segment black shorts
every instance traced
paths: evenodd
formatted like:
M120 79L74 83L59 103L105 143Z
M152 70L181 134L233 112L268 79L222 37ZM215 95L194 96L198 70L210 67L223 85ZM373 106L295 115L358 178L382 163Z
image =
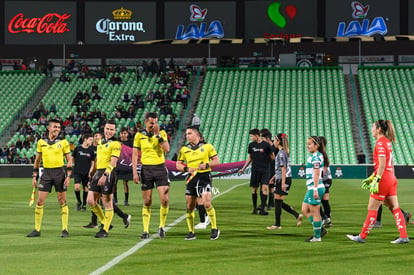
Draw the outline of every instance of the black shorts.
M156 187L165 186L169 186L170 184L169 178L168 175L168 171L164 163L160 165L142 165L140 173L141 186L141 190L143 191L152 189L156 186Z
M74 181L76 185L77 184L81 183L83 187L87 187L89 180L89 175L88 173L84 174L86 173L81 174L83 173L75 173L73 177L74 177Z
M107 195L112 194L113 194L113 186L117 180L115 171L109 174L104 185L103 186L99 186L97 185L99 180L105 172L105 169L101 169L96 171L92 179L90 184L89 191L91 191Z
M256 188L263 184L268 185L269 183L270 178L269 177L269 173L268 169L264 170L257 170L253 169L251 170L250 187L254 187Z
M286 182L285 183L286 187L286 191L283 191L282 188L282 179L276 179L274 193L280 195L284 196L288 195L292 182L292 178L291 177L287 177L289 178L286 178Z
M212 193L212 181L211 174L208 172L204 173L197 173L193 179L188 183L187 182L185 194L187 196L197 197L201 197L203 193L208 192Z
M64 182L66 177L65 169L62 167L58 168L44 168L43 171L42 175L40 178L38 186L38 190L41 191L47 192L51 192L52 186L54 186L56 192L66 192L67 188L64 186Z
M325 193L329 193L330 188L332 184L332 179L328 179L324 181L323 182L323 183L325 187Z

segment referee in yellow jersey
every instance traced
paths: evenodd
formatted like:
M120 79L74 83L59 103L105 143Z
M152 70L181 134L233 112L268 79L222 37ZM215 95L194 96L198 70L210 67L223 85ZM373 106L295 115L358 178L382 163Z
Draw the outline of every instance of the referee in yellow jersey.
M62 218L62 230L61 237L65 238L69 236L68 229L68 207L66 203L66 192L69 185L72 171L72 159L70 153L70 149L68 141L59 137L61 129L61 125L60 121L52 119L48 123L47 129L48 133L46 137L39 140L37 144L37 153L33 169L32 182L33 187L38 187L38 196L35 211L35 230L28 234L27 237L40 237L40 232L43 214L44 203L53 185L57 193L58 201L60 205ZM44 169L38 184L37 179L39 175L39 167L42 160ZM65 173L64 164L64 158L66 159L67 165L67 173Z
M144 117L144 121L145 129L135 134L133 146L132 164L133 180L137 185L141 181L141 188L143 196L143 207L142 211L143 221L143 232L140 237L142 239L149 239L149 226L151 213L152 197L152 191L155 182L161 200L160 213L160 220L158 233L160 238L165 238L165 231L164 229L169 208L169 188L170 182L168 176L168 172L165 165L165 153L169 152L170 148L165 131L159 129L157 112L147 112ZM138 176L137 170L138 154L141 150L141 164L140 179Z
M121 150L121 143L115 138L116 124L114 120L107 120L104 126L104 139L98 140L97 148L96 171L91 181L87 198L87 202L100 221L103 226L101 227L100 231L96 233L95 238L107 238L114 212L113 207L113 185L117 182L115 170ZM105 215L102 209L98 202L100 197L105 210Z
M197 238L194 232L194 211L197 197L202 197L206 210L211 222L211 233L210 240L214 240L219 239L220 231L217 227L215 210L211 203L212 180L211 175L211 169L219 164L219 159L214 147L210 144L200 139L200 133L197 127L191 126L186 129L186 137L188 144L182 147L179 153L176 165L176 168L180 171L190 173L188 180L187 178L186 197L187 209L186 218L189 231L188 235L185 238L185 240L193 240Z

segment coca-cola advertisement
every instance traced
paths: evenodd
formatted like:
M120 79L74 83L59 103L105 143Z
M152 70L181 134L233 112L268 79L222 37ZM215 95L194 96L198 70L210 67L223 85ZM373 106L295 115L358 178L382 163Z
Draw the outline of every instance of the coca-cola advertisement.
M5 1L4 31L5 35L5 44L76 44L76 2L61 2L31 1Z
M125 44L156 39L156 3L155 2L85 2L85 44Z

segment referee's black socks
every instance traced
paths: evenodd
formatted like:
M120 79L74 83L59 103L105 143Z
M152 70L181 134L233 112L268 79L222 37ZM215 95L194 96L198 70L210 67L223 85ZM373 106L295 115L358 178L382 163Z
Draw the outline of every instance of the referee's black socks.
M76 196L77 201L78 203L82 203L82 202L80 198L80 190L76 191L74 191Z

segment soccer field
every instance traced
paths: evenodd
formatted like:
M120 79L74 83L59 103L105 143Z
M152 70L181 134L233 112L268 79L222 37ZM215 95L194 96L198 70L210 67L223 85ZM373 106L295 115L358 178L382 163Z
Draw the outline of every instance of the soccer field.
M399 235L392 216L388 210L383 211L383 229L373 229L365 244L353 243L344 236L349 233L359 233L365 217L369 193L360 188L360 180L334 180L331 190L332 221L333 226L321 243L305 243L304 239L312 235L311 225L305 220L301 227L296 227L296 220L286 212L282 213L282 231L267 230L266 226L274 223L273 208L268 216L251 215L251 191L246 180L221 180L215 179L213 183L219 193L214 196L213 204L216 210L218 227L221 231L221 237L215 241L209 241L210 229L196 231L197 240L185 242L184 237L188 232L185 216L184 182L171 182L170 209L167 221L169 225L166 238L159 240L155 234L148 240L142 241L138 238L142 231L141 212L142 198L139 186L130 183L130 207L120 206L126 213L132 214L131 226L125 230L121 219L114 215L112 228L107 239L93 238L98 229L85 229L81 227L90 221L90 211L77 213L72 181L68 192L69 216L69 238L63 239L59 237L61 229L61 217L55 191L51 193L46 201L40 238L27 238L26 235L34 229L34 208L28 206L32 189L30 179L0 179L0 258L1 274L101 274L196 274L364 274L411 274L414 251L414 245L393 245L388 243ZM403 210L413 212L414 180L399 180L399 200ZM294 180L289 196L285 200L299 212L305 191L305 180ZM159 195L155 193L149 233L157 233L159 217ZM118 200L123 202L123 185L118 187ZM413 235L414 224L408 225L408 236ZM196 212L196 224L199 217Z

